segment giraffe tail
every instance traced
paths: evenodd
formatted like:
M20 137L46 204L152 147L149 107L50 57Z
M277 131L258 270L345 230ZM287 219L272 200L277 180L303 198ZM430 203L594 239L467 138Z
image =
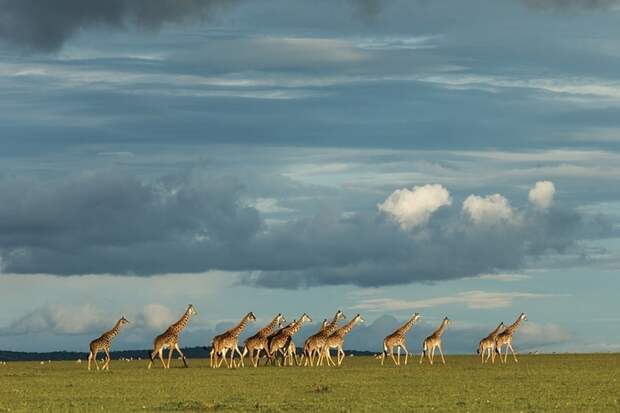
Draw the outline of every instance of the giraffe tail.
M148 356L151 362L154 362L154 355L153 353L155 352L148 351Z

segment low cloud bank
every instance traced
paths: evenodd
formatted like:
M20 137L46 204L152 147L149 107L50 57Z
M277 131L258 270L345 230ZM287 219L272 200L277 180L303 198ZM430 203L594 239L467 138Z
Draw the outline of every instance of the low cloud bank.
M527 259L553 254L585 254L580 241L613 235L614 227L603 217L550 206L543 211L535 205L516 209L501 195L470 195L458 206L451 206L452 198L446 188L439 185L429 185L394 192L378 205L377 212L343 214L336 208L321 209L317 214L268 224L257 209L242 201L243 185L233 179L217 179L197 174L168 176L152 182L145 182L121 174L100 173L83 175L63 182L0 181L4 202L0 203L0 260L5 272L14 273L151 275L170 273L193 273L217 270L244 272L243 282L273 288L295 288L318 285L352 284L362 286L377 286L452 279L521 269Z

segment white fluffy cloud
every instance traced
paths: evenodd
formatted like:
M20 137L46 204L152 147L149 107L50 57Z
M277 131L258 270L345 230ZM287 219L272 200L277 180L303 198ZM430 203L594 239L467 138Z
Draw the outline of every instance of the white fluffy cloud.
M144 326L150 329L159 330L167 327L174 320L174 316L169 308L160 304L147 304L144 308L143 316L143 320Z
M481 197L476 195L471 195L467 197L463 203L463 211L475 224L492 224L500 222L508 222L514 220L514 213L507 199L499 194L494 194L485 197Z
M538 181L534 186L529 192L528 197L529 201L535 206L541 209L546 209L550 207L553 201L556 189L553 183L549 181Z
M405 188L394 191L383 203L377 205L379 210L389 215L391 219L399 223L402 229L409 229L427 223L432 213L443 206L451 205L451 198L447 189L439 184L429 184L422 186L415 186L412 190Z

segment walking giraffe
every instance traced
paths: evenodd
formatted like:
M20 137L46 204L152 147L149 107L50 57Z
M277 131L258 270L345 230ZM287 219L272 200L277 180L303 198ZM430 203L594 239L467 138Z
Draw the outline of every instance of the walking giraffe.
M269 361L272 361L274 356L281 355L284 362L284 360L289 350L289 346L293 336L299 331L305 322L312 322L312 319L305 313L297 320L295 320L291 323L268 337L268 341L267 354ZM279 361L277 365L280 365Z
M337 366L341 365L345 357L345 354L343 349L345 336L348 334L357 323L363 323L364 320L359 313L356 316L343 326L337 329L327 338L323 347L321 357L319 360L319 365L322 365L322 359L327 359L327 363L336 366L330 355L330 349L333 348L337 349Z
M245 340L243 352L241 358L242 359L241 363L243 364L243 359L249 352L250 361L254 367L257 367L260 359L260 354L262 350L267 351L267 338L273 332L276 327L282 327L285 321L284 317L280 313L274 317L270 323L261 329L255 334ZM254 351L257 351L255 359L254 357Z
M527 316L525 313L521 313L513 324L509 326L501 333L497 336L496 341L495 347L500 359L503 363L507 363L508 349L512 350L511 351L515 362L518 362L515 351L512 346L512 340L514 332L518 329L522 321L527 321ZM504 345L506 346L505 355L503 361L501 355L501 350Z
M308 345L309 340L316 335L324 331L329 325L329 321L325 318L322 322L318 332L311 336L310 336L305 340L304 345L302 349L301 359L303 360L305 358L304 366L308 366L308 359L306 356Z
M479 345L478 352L481 356L481 363L483 364L491 358L492 363L494 364L496 345L496 339L499 334L501 329L504 328L504 323L500 321L500 324L487 336L480 341ZM486 359L485 358L485 353L488 353Z
M155 355L158 355L164 368L170 368L171 359L174 350L176 350L181 357L184 365L186 368L188 367L185 356L181 351L178 344L179 336L180 334L187 325L191 317L197 313L194 306L191 303L181 318L176 322L169 326L166 331L154 339L153 351L148 353L150 360L148 366L149 370L154 363L154 359ZM169 350L168 357L168 363L166 364L163 357L163 351L166 346Z
M308 365L313 366L313 361L315 354L317 358L317 366L320 359L322 349L328 337L335 332L338 327L338 322L346 317L342 311L338 310L330 322L326 324L324 324L318 332L311 336L305 341L303 349L302 358L305 357L304 366Z
M415 313L411 318L394 332L386 337L383 342L383 352L381 356L381 365L384 364L385 357L389 354L396 365L400 366L400 357L401 347L405 352L405 359L404 364L407 365L409 352L405 345L406 341L406 334L420 318L419 313ZM397 347L398 360L395 359L393 352L393 347Z
M240 364L244 367L242 354L238 347L238 337L250 321L255 321L256 318L253 312L248 312L242 319L237 326L234 327L221 334L214 336L212 343L212 349L210 355L212 368L220 367L223 361L225 361L228 368L234 367L233 361L235 352L241 357ZM231 351L230 365L226 359L226 355L229 350ZM221 355L222 359L218 362L218 355Z
M423 352L420 358L420 365L423 361L424 356L428 356L427 357L431 365L433 364L434 356L435 349L438 348L441 356L442 362L445 366L445 360L442 348L442 344L441 337L445 329L450 322L450 320L446 317L445 317L439 327L429 336L424 340L423 345Z
M91 371L91 361L94 361L97 370L99 370L99 366L96 359L98 351L102 349L107 357L102 366L101 370L109 370L109 364L111 359L109 351L113 338L118 334L121 328L130 322L123 316L115 323L112 329L104 333L98 338L90 342L89 347L90 351L88 357L88 370Z

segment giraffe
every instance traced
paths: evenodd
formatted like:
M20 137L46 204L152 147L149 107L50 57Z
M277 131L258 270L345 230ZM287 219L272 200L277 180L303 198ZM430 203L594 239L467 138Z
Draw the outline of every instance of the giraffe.
M451 321L446 317L445 317L439 327L429 336L424 340L423 345L423 351L420 358L420 365L423 361L424 356L428 356L427 357L431 365L433 364L435 348L438 348L442 359L442 362L445 366L445 359L443 353L442 346L441 337L444 331L447 326Z
M336 363L332 359L330 353L330 349L333 348L337 349L337 366L341 365L345 357L345 354L343 348L345 335L346 336L357 323L362 323L365 321L360 314L358 314L347 323L341 327L336 329L332 334L328 336L322 349L322 353L319 362L320 366L322 363L322 359L326 359L328 364L336 365Z
M215 336L212 341L211 360L211 368L221 367L222 361L225 361L228 368L234 367L233 361L235 352L241 357L240 364L244 367L242 354L238 347L238 337L250 321L255 321L256 318L253 312L248 312L242 319L237 326L234 327L221 334ZM229 349L231 352L230 365L226 359L226 355ZM218 362L218 355L221 355L222 359Z
M257 367L260 359L260 354L262 350L266 351L267 345L267 338L277 326L281 328L284 324L285 320L282 314L280 313L274 317L270 323L261 329L255 334L245 340L242 356L242 360L249 352L250 361L254 367ZM254 359L254 351L256 351L256 359Z
M289 346L293 335L297 333L305 322L312 322L312 320L305 312L299 319L294 321L277 332L269 336L268 341L268 347L267 354L269 361L273 360L274 355L280 354L284 360L289 349Z
M180 334L187 325L191 317L197 313L193 305L189 304L183 316L176 322L169 326L167 330L154 339L153 351L148 353L150 360L147 368L150 369L154 363L155 356L158 355L164 368L170 368L170 365L173 351L176 350L181 357L184 365L186 368L188 367L185 356L181 351L178 344L179 336ZM166 347L169 349L168 356L168 363L166 364L163 357L163 352Z
M481 356L481 363L483 364L491 358L492 363L494 363L495 355L496 338L500 334L500 330L504 329L504 323L500 321L500 324L487 336L480 341L479 345L478 352ZM486 359L485 358L485 353L488 353Z
M521 313L513 324L509 326L501 333L497 336L495 346L496 351L499 355L500 359L503 363L507 362L508 353L508 349L510 349L512 353L515 362L518 361L514 350L512 346L512 341L513 335L520 325L522 321L527 321L527 316L525 313ZM506 346L505 355L503 361L501 355L501 350L504 345Z
M406 334L421 317L418 313L414 313L411 318L394 332L386 337L383 342L383 352L381 356L381 365L384 364L385 357L389 354L396 365L400 366L400 358L401 346L405 353L405 357L404 364L407 365L409 353L405 345L406 341ZM393 347L397 347L398 355L398 360L395 359L393 352Z
M109 351L113 338L118 334L121 328L130 322L123 316L115 323L112 329L104 333L98 338L90 342L89 346L90 350L88 357L88 370L91 371L91 361L94 361L97 370L99 370L99 366L97 363L96 357L99 350L103 350L106 356L106 360L102 366L101 370L109 370L109 364L111 359Z
M304 362L304 366L308 365L313 366L313 360L316 353L317 358L317 366L318 364L318 359L320 359L321 351L328 337L335 332L338 327L338 323L341 319L345 319L346 317L342 311L338 310L330 322L325 325L325 323L318 332L308 338L304 344L302 356L306 358Z

